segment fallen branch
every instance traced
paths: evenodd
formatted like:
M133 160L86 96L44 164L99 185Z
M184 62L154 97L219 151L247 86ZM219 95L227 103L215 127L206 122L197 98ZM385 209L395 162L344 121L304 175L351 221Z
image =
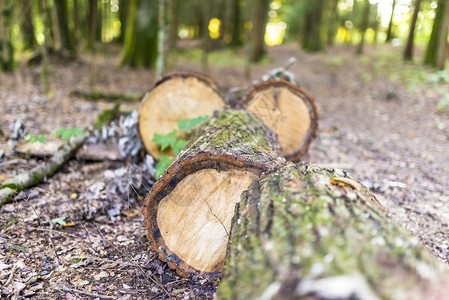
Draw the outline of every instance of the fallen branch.
M101 294L84 291L76 289L69 288L63 284L62 287L62 291L70 293L74 293L78 294L95 298L108 299L116 299L116 297L112 296L103 295Z
M21 191L25 189L36 185L40 183L45 179L52 176L55 172L74 156L76 152L82 145L91 132L89 131L80 136L73 136L67 144L63 145L61 149L54 154L50 161L39 165L26 172L23 172L5 181L0 184L0 206L9 203ZM95 123L95 127L101 127L101 124L107 124L118 115L119 106L115 105L113 109L104 110L100 115Z
M99 100L114 101L122 100L128 102L136 102L143 98L143 94L128 93L112 92L108 92L100 90L95 89L91 90L74 90L71 94L85 99L95 101Z

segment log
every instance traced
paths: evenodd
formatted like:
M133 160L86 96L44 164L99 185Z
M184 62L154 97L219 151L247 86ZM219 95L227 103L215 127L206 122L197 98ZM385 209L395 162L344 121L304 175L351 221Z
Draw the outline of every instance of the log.
M214 82L209 78L202 74L190 72L176 72L168 75L159 80L151 90L144 96L139 113L139 132L145 147L148 153L157 158L162 155L175 156L172 149L161 152L158 145L152 142L155 133L164 134L168 134L174 129L178 129L178 121L185 119L190 119L204 115L212 116L214 111L221 110L225 107L225 103ZM185 139L187 137L179 137Z
M241 192L247 189L250 183L272 168L283 159L277 159L280 152L274 133L259 120L250 113L238 110L226 110L217 114L201 127L197 138L182 151L176 160L165 172L154 185L142 209L152 249L158 252L161 260L168 262L169 267L175 269L182 276L196 275L200 274L210 278L217 278L222 270L225 257L231 222L234 215L235 203L239 201Z
M302 163L296 165L289 163L265 178L255 182L242 195L233 223L225 268L217 294L217 299L446 299L449 292L449 273L446 266L438 262L419 246L417 241L391 220L387 213L368 190L344 173Z
M251 112L259 118L271 129L277 134L282 151L282 155L287 159L293 161L298 161L307 151L315 135L318 125L318 113L312 97L308 95L305 91L293 84L284 80L276 80L272 79L257 84L250 90L247 93L238 104L236 108L243 108Z
M115 102L120 100L128 102L134 102L138 101L142 99L142 95L137 94L133 93L111 92L101 90L97 89L87 90L76 89L71 92L71 96L72 95L83 98L87 100L95 101L102 100Z

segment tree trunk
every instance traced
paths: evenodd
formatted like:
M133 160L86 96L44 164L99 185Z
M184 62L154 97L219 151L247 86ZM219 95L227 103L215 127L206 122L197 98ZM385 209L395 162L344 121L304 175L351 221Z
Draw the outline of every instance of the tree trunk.
M56 9L57 16L61 43L62 49L67 50L73 54L76 54L76 50L71 33L69 27L67 0L55 0L54 2Z
M443 15L441 23L442 23L441 28L438 47L437 49L436 62L436 67L441 70L443 70L445 64L447 52L447 41L449 25L449 1L446 1L445 3Z
M96 41L96 39L98 28L99 22L98 5L98 1L96 0L90 0L89 2L88 23L88 30L89 34L88 39L88 49L92 49Z
M208 72L208 57L210 48L210 44L209 29L208 29L210 18L211 11L212 7L212 1L206 1L202 8L202 24L201 22L202 30L202 68L203 72Z
M436 66L437 57L437 53L439 45L442 27L442 22L445 9L445 0L439 0L437 6L433 25L431 34L426 50L424 60L424 64L434 66Z
M409 61L411 61L413 57L413 45L414 33L416 25L418 14L420 10L420 6L421 0L416 0L413 14L412 18L408 37L406 47L404 53L404 60Z
M296 86L284 80L269 80L256 85L250 90L247 93L237 105L237 107L246 109L254 114L260 119L272 130L278 135L279 143L281 146L283 156L289 160L297 161L305 154L309 146L315 135L316 130L318 126L318 115L313 98L304 91Z
M362 30L361 40L358 45L357 48L356 53L358 54L362 54L365 41L365 34L367 29L368 29L370 13L371 4L370 4L369 0L364 0L363 17L362 15L361 32Z
M438 262L419 246L417 241L394 223L383 208L367 189L341 171L327 170L303 163L296 165L289 163L261 180L252 184L248 191L244 192L233 220L225 268L217 294L217 299L446 299L449 291L449 273L446 266Z
M32 12L33 2L28 0L21 0L20 2L22 10L21 21L21 28L23 37L24 47L26 49L30 49L36 46L37 44L34 31L33 16Z
M180 0L171 0L170 3L170 12L171 20L169 26L170 26L169 41L169 49L176 49L177 47L178 33L179 20L180 8L180 4L181 6Z
M80 16L79 14L80 10L79 1L77 0L73 0L73 21L74 19L73 28L73 40L75 45L79 45L80 41L80 30L81 32L80 23Z
M323 43L321 35L322 12L324 5L324 0L308 0L307 8L304 13L304 24L302 30L301 39L301 43L302 49L307 50L305 51L315 52L323 50Z
M255 62L259 62L265 54L266 52L264 39L265 35L266 23L268 15L267 16L270 1L266 0L261 0L254 4L255 13L254 11L252 34L252 40L251 42L252 46L250 58L250 61Z
M248 112L237 110L228 110L216 114L207 124L202 126L197 139L186 147L177 159L166 171L155 184L142 209L152 248L159 253L159 258L165 261L181 275L186 276L199 274L214 278L220 275L226 254L229 232L234 211L235 203L239 201L241 192L245 190L251 182L279 163L278 156L279 150L274 133L258 119Z
M141 107L139 111L139 129L142 140L146 149L153 157L157 158L163 155L175 156L173 150L160 151L159 146L152 141L154 137L155 133L164 134L168 134L173 130L178 128L178 121L185 119L190 119L204 115L212 116L214 111L224 109L225 103L214 82L208 77L201 74L183 72L185 73L174 73L166 76L156 83L153 89L144 96Z
M242 41L241 41L240 37L242 33L242 29L241 10L242 0L231 0L231 8L232 12L230 20L230 24L226 25L231 28L230 32L231 40L229 44L232 47L237 47L242 45Z
M396 4L396 0L393 0L392 5L392 9L389 23L387 32L387 36L385 42L388 42L392 40L393 38L392 30L393 24L394 12Z
M338 4L339 0L332 0L328 1L329 8L328 9L328 16L329 18L327 22L328 27L327 28L327 45L329 46L333 46L334 44L336 33L337 28L338 30Z
M127 18L129 6L129 0L120 0L119 3L119 10L120 30L120 34L118 38L118 42L123 44L125 40L125 34L127 23Z
M136 68L147 67L154 67L156 62L157 54L158 17L157 2L150 0L131 0L129 4L129 13L127 19L127 25L125 37L125 41L121 63L121 65L125 65ZM145 15L145 19L138 16Z
M0 2L0 15L2 16L0 19L0 71L5 71L10 72L15 70L14 47L11 34L14 15L14 2L10 0L4 0Z
M167 48L168 44L167 44L169 29L168 18L169 0L158 0L158 29L159 27L158 36L158 40L157 44L158 46L158 50L156 64L156 80L161 79L165 71L165 67L167 54L168 49Z

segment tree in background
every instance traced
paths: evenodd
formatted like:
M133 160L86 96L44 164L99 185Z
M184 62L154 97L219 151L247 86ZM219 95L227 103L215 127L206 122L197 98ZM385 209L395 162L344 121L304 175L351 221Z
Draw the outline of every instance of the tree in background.
M10 0L1 0L0 3L0 71L14 71L15 67L14 52L14 47L11 35L12 28L14 16L14 1Z
M76 54L76 48L74 43L73 32L70 31L69 24L68 13L67 0L54 0L58 22L59 36L61 41L61 45L62 49L67 50L73 54Z
M240 37L242 35L242 31L243 27L241 15L243 0L231 0L227 2L230 3L230 9L228 9L228 20L226 23L228 30L224 33L229 35L230 39L229 45L232 47L237 47L242 45L243 43Z
M153 67L155 64L157 56L157 46L158 24L157 12L158 12L157 2L150 0L131 0L129 4L129 10L127 19L127 23L125 35L125 39L121 65L125 65L137 68L144 67Z
M441 41L441 38L444 33L442 33L443 29L443 25L445 17L445 12L446 0L439 0L438 5L436 9L436 13L431 34L426 50L424 60L424 64L430 65L436 67L437 67L437 60L438 50L441 46L440 43L444 43L445 46L447 41ZM446 32L446 38L447 36L447 30Z
M393 38L392 28L393 26L394 12L396 5L396 0L393 0L392 5L392 7L390 19L387 31L387 34L385 42L390 42Z
M259 0L255 6L254 4L253 24L251 40L251 46L250 61L255 62L259 62L262 58L265 53L265 43L264 41L266 25L268 9L269 5L269 0Z
M411 61L413 57L413 47L414 33L418 16L418 14L420 10L420 6L421 0L415 0L413 14L410 26L407 42L404 53L404 60L406 60Z
M325 0L303 0L304 5L302 6L303 12L302 17L304 22L302 27L301 34L301 45L304 50L312 52L321 51L324 49L324 45L323 38L321 33L322 13L324 5Z
M24 45L24 49L29 49L34 48L37 44L35 36L35 30L33 22L33 18L32 9L34 1L24 0L20 0L21 14L21 31Z
M365 40L365 34L369 24L370 10L371 6L369 0L364 0L363 12L362 16L361 25L361 39L357 46L356 54L362 54Z

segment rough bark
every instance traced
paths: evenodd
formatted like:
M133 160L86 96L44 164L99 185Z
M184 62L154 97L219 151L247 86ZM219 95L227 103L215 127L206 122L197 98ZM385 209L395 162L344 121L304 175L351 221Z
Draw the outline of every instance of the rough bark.
M412 18L408 37L406 46L404 52L404 60L409 61L411 61L413 57L413 50L414 42L413 44L414 37L414 33L418 16L420 9L421 0L416 0L414 6L414 10Z
M306 153L309 146L315 135L318 125L318 115L313 98L300 88L284 80L275 80L274 79L259 83L249 90L236 107L245 109L253 113L278 135L283 155L287 160L297 161Z
M449 290L448 269L422 249L413 238L395 224L370 192L342 171L327 170L303 163L296 165L289 163L267 177L252 184L248 191L243 193L233 223L225 267L217 295L219 299L445 299Z
M142 140L147 151L156 158L162 155L174 156L174 152L171 149L164 152L159 151L159 146L152 142L155 133L164 134L168 134L174 129L178 128L178 121L185 119L190 119L204 115L212 116L214 110L222 110L225 106L224 101L214 82L208 77L199 73L187 72L171 73L164 77L156 83L154 87L144 96L141 107L139 111L139 129Z
M196 139L188 145L154 185L142 209L152 248L159 253L159 259L168 262L169 267L176 269L180 275L185 276L200 274L212 278L218 277L222 269L226 251L229 230L234 212L235 203L239 201L241 192L247 188L251 182L283 160L277 158L279 154L279 147L276 142L276 138L272 131L251 114L240 110L226 110L217 114L206 124L201 127Z

